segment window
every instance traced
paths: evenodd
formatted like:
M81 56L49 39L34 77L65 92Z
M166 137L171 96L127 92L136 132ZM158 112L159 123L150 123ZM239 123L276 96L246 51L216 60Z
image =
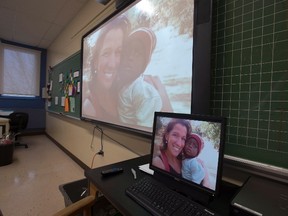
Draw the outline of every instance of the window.
M0 61L0 95L19 96L34 97L40 95L40 67L41 51L30 49L3 43L0 43Z

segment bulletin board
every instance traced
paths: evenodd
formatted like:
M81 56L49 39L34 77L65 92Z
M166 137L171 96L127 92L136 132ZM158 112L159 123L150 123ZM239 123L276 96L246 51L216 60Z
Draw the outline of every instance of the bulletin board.
M49 68L49 72L47 86L47 90L48 98L47 105L48 111L58 114L80 119L80 93L81 89L80 85L81 77L80 71L81 63L81 56L79 51L58 64Z

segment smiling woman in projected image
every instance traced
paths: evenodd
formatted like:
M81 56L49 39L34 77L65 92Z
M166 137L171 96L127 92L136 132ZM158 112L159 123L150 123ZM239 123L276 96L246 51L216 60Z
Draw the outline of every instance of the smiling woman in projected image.
M152 161L153 165L158 167L169 172L177 175L181 178L182 158L181 154L188 136L192 131L190 123L188 121L181 119L172 119L167 125L162 136L162 143L159 151L154 151L158 153L154 155Z
M150 59L156 44L156 37L153 31L147 28L142 27L135 30L128 37L126 43L127 44L123 49L121 61L118 74L119 76L119 97L118 108L120 121L132 125L151 127L153 120L153 115L150 114L162 109L162 100L160 95L154 86L144 80L143 74L150 61Z
M123 46L124 41L130 31L130 23L126 17L127 16L120 16L102 28L97 40L95 44L92 48L92 54L91 58L93 63L91 67L94 74L89 82L89 97L83 102L83 106L87 112L90 116L94 116L100 119L107 119L107 118L111 121L118 121L117 100L116 86L115 84L117 77L118 68L120 63L121 54Z

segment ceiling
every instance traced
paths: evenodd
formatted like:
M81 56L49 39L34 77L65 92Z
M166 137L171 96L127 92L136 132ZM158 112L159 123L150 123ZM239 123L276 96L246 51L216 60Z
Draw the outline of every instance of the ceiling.
M48 48L49 46L65 27L75 16L79 11L89 0L0 0L0 38L6 40L41 48Z

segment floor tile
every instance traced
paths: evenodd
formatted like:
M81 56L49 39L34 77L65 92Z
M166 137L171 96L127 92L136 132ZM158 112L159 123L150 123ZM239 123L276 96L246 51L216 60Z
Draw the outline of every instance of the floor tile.
M37 135L35 136L26 136L21 138L21 141L27 143L29 147L28 148L20 147L16 147L14 151L13 163L5 166L0 166L0 208L4 216L30 216L42 215L40 216L50 215L65 207L64 198L63 194L59 191L59 185L85 178L84 177L84 170L60 149L48 138L44 135Z

